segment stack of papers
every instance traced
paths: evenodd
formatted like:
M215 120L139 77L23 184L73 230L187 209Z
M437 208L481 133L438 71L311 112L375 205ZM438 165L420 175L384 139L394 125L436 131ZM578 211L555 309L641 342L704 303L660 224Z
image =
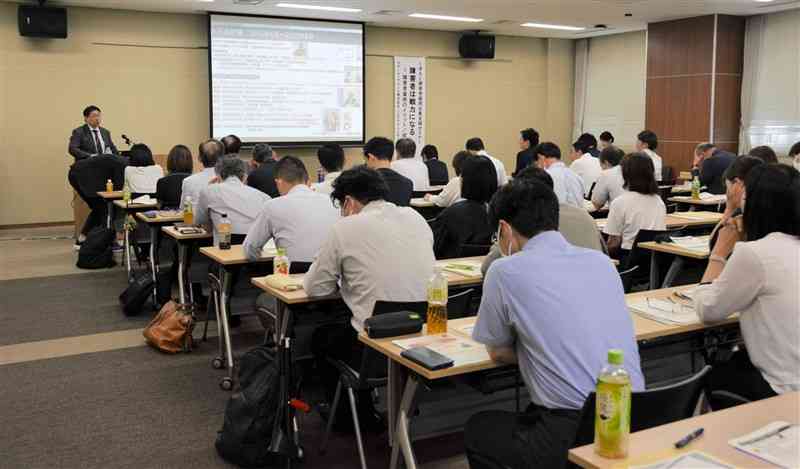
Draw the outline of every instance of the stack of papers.
M270 275L265 277L265 281L269 286L278 290L287 291L296 291L303 288L302 277L298 277L286 275Z
M458 261L460 262L447 263L442 266L443 270L468 277L481 276L481 261Z
M404 350L406 350L416 347L425 347L449 358L453 360L455 367L488 361L490 360L486 347L474 341L445 333L446 334L429 335L407 339L395 340L391 342Z
M686 303L677 303L661 299L649 298L643 298L627 302L628 306L631 311L643 317L668 325L686 325L698 323L699 319L693 305Z
M704 192L700 193L700 200L706 201L725 202L726 200L726 195L724 194L718 194L720 195L712 194L707 192Z
M153 198L152 198L148 195L146 194L134 199L129 203L134 204L156 204L157 200Z
M650 464L643 465L631 466L631 469L721 469L733 469L734 466L723 463L709 455L698 451L692 451L692 452L676 456Z
M697 237L689 236L683 237L671 237L672 242L676 245L685 249L696 252L700 254L710 254L709 243L709 236L703 236Z
M784 468L800 468L800 426L782 421L776 421L751 433L729 441L730 445L749 454Z

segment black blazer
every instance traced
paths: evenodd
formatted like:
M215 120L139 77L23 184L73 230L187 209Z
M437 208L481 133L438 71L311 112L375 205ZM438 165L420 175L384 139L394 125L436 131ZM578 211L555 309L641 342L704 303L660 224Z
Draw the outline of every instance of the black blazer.
M97 191L105 191L107 179L111 179L115 188L121 188L124 184L124 169L126 164L123 158L113 155L102 155L97 157L81 159L77 161L71 166L70 171L71 176L80 190L79 192L89 197L97 197Z
M274 159L269 159L257 168L250 172L247 179L247 185L256 189L274 198L280 196L274 179L275 167L277 163Z
M182 184L184 179L190 175L189 173L172 173L161 178L157 182L156 199L159 201L162 209L177 209L180 205L182 197Z
M389 194L385 200L399 206L409 206L413 191L413 182L390 168L380 168L376 170L380 173L389 188Z
M88 125L85 124L73 130L70 139L68 149L69 154L73 156L76 161L88 158L102 151L96 148L92 133ZM107 129L100 127L99 131L104 144L111 149L113 154L118 155L119 153L111 138L111 134Z
M462 200L445 209L430 223L434 236L434 252L437 259L446 259L460 257L462 244L490 245L493 234L489 223L488 210L485 204L469 200Z
M533 164L536 159L536 157L533 147L525 150L518 152L516 159L516 166L514 171L512 175L516 177L518 173L529 166Z
M426 160L425 163L428 169L430 185L446 185L449 181L449 175L447 165L443 162L437 159Z

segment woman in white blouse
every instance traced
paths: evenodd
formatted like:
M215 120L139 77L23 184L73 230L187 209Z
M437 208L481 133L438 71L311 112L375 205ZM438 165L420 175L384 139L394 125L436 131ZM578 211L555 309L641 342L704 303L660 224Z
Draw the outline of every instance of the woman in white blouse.
M720 322L736 312L740 313L740 324L746 348L736 352L730 361L716 366L709 377L712 390L723 390L737 394L750 400L756 400L787 392L800 390L800 172L788 165L770 164L753 168L746 177L743 199L744 214L740 222L733 221L719 230L718 240L712 251L704 277L695 294L695 307L701 320L706 323Z
M461 193L461 172L464 160L472 156L468 151L459 151L453 158L452 163L456 176L449 181L438 195L426 194L424 199L431 201L437 206L442 208L446 208L452 205L456 202L462 200Z
M157 190L157 183L159 179L163 177L163 170L161 166L155 164L151 150L144 144L136 144L131 147L129 163L124 172L124 180L130 191L136 196L142 194L155 194Z

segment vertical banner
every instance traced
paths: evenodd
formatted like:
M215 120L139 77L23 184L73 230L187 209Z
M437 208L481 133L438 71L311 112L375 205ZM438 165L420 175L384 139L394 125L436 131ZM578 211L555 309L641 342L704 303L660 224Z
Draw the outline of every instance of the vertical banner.
M417 149L418 156L425 141L425 104L426 100L425 87L425 57L399 57L395 56L394 58L395 70L395 140L402 138L409 138L415 141Z

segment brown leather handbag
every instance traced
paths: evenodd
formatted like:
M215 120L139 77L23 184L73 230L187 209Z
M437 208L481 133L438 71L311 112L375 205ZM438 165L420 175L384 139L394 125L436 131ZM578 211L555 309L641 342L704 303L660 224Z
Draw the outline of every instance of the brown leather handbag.
M188 352L192 350L193 342L192 332L195 324L194 317L189 305L180 305L170 300L161 309L157 315L144 330L143 334L148 344L165 353L171 353Z

